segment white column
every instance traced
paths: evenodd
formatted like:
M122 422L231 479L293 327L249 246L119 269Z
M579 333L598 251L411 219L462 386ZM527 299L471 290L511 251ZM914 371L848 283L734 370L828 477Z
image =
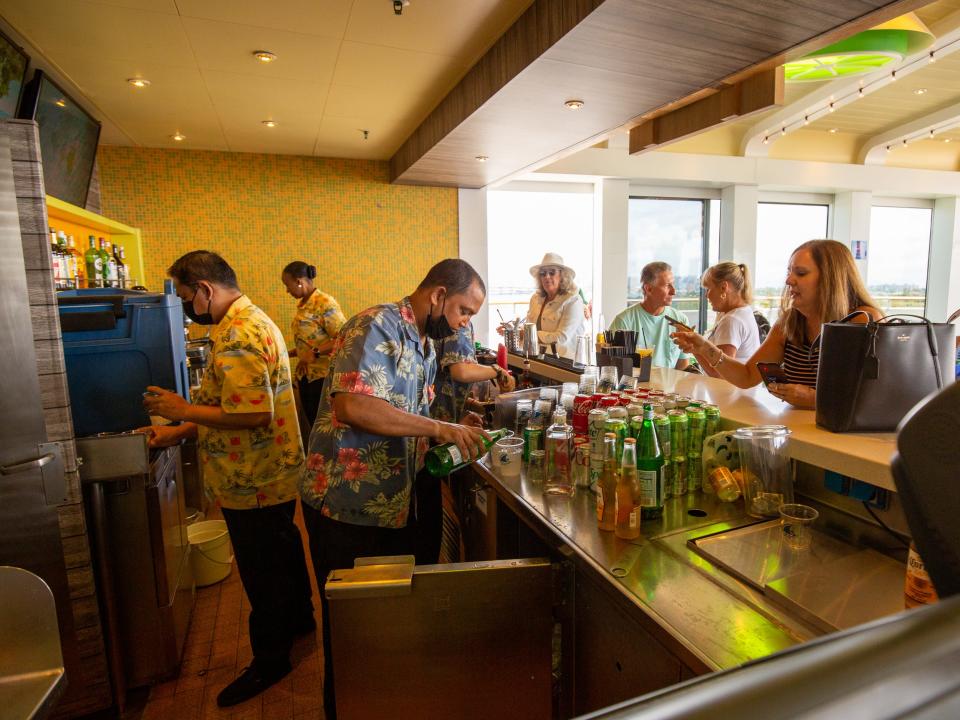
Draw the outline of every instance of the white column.
M933 218L930 253L928 267L926 313L927 317L936 322L942 322L960 306L960 197L946 197L935 200Z
M872 193L868 191L850 191L837 193L835 197L832 227L832 238L847 245L854 252L854 241L864 241L861 247L865 248L866 256L855 260L863 281L868 282L869 248L872 202Z
M627 292L628 250L627 232L628 218L629 180L624 179L602 179L597 184L597 204L599 225L595 234L600 241L599 246L595 245L594 294L594 330L600 332L599 319L601 312L608 327L616 315L626 307Z
M756 273L757 220L757 204L759 200L759 192L756 185L732 185L723 188L721 194L721 207L719 261L731 261L746 264L752 274Z
M490 290L487 233L487 190L482 189L458 189L458 205L459 257L472 265L488 286L488 300ZM488 338L489 314L488 304L485 302L473 320L475 339L487 346L491 340Z

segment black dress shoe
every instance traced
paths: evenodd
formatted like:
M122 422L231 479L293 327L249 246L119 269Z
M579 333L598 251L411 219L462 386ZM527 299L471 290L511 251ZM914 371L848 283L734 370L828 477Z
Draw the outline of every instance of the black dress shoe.
M292 668L288 662L263 668L255 661L244 669L238 677L218 694L217 703L219 707L229 707L241 703L258 695L290 673Z

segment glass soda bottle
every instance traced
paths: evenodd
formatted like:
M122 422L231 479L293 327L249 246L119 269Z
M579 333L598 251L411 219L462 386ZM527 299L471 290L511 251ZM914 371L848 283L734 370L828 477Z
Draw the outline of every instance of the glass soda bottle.
M617 458L617 435L613 433L606 433L604 437L602 474L597 485L597 512L598 528L602 531L613 531L615 527L615 500L617 483L620 472L620 468Z
M448 443L433 447L425 454L425 467L432 476L441 477L456 471L472 463L476 458L465 458L455 443ZM501 429L487 433L491 439L481 438L482 443L487 450L499 439L507 435L508 429Z
M641 508L639 502L639 492L637 468L636 439L627 437L624 442L620 472L615 491L615 536L624 539L635 539L640 535Z
M96 238L93 234L88 237L89 247L84 254L87 274L87 287L92 288L103 287L103 270L102 259L98 251Z
M572 474L573 440L573 431L571 426L566 423L566 413L563 408L559 408L554 411L551 424L545 432L546 473L544 483L544 494L572 496L575 490Z
M75 272L76 288L87 288L85 261L83 254L78 249L73 235L69 235L67 239L68 250L73 260L73 264Z
M645 405L643 422L637 437L637 471L641 492L642 517L646 520L662 516L664 501L663 468L665 463L654 425L654 409L649 405Z

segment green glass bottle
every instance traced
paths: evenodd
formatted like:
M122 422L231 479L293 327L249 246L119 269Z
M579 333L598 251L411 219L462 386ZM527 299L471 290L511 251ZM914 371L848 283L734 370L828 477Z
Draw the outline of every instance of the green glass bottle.
M470 464L478 458L464 458L458 447L453 442L433 447L427 453L425 457L425 466L430 474L437 477L445 476ZM508 429L501 429L487 433L491 439L481 438L483 444L487 450L499 439L507 436Z
M87 273L87 287L92 288L103 287L103 270L102 259L98 251L96 239L94 235L90 235L88 239L89 241L89 247L84 254Z
M641 490L642 519L650 519L660 517L663 511L664 497L663 469L665 462L658 439L654 423L654 411L651 405L644 405L643 422L637 437L637 475Z

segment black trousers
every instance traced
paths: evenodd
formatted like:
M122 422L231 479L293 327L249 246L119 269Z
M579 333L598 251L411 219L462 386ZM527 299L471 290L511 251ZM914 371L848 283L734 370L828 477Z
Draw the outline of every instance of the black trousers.
M336 720L336 711L329 606L324 590L325 579L333 569L353 568L355 558L362 557L392 555L414 555L418 564L436 564L439 554L442 526L442 503L439 479L431 477L424 471L418 476L407 527L397 529L354 525L334 520L306 504L302 505L314 570L320 592L322 612L322 636L324 655L324 707L327 720Z
M296 500L263 508L237 510L224 508L222 512L228 528L242 583L250 602L249 631L254 660L265 667L288 664L290 649L297 630L312 619L311 587L300 532L294 522Z
M322 378L312 381L307 382L304 378L299 381L299 394L302 408L308 424L312 428L317 415L322 394L324 379Z

